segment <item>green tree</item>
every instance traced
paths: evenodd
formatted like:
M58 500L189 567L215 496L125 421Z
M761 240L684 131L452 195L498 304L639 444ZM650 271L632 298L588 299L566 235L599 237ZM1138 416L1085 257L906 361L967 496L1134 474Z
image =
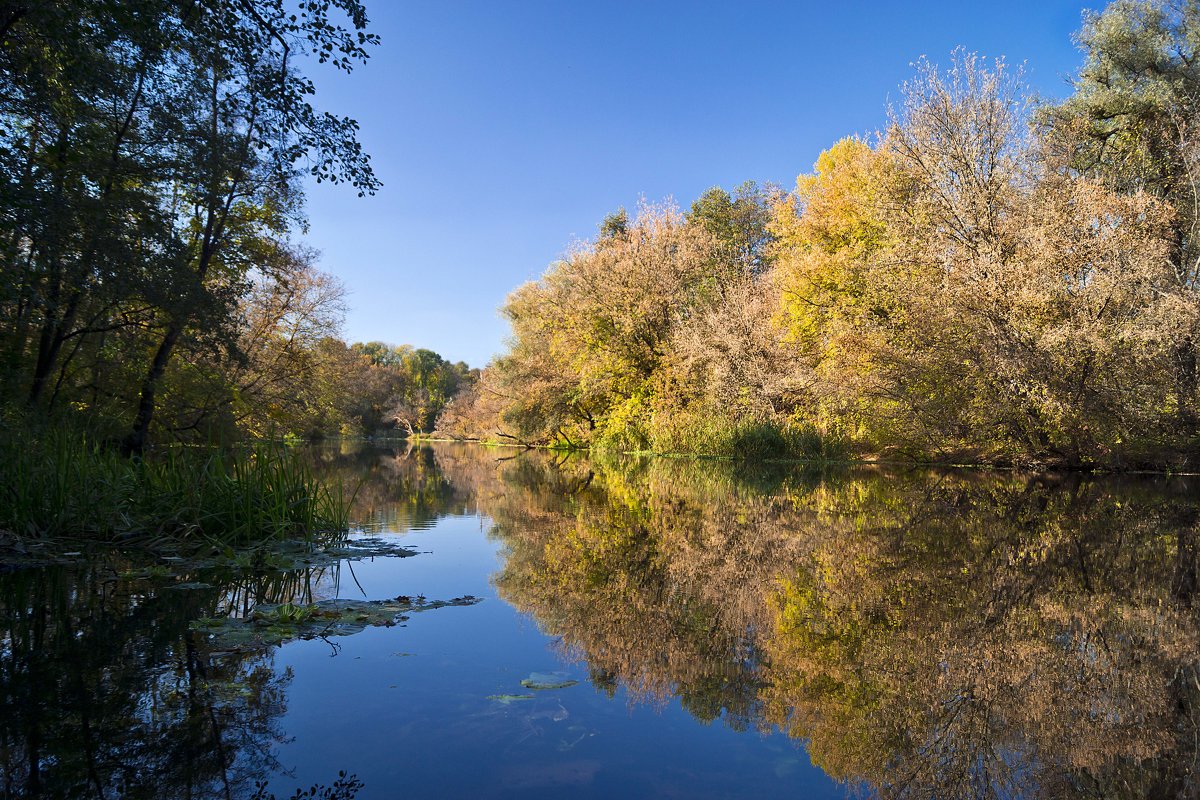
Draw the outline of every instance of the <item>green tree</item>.
M319 111L310 102L315 88L299 67L322 63L349 72L378 40L366 30L366 13L358 0L301 3L216 0L182 5L171 0L55 0L5 6L0 66L0 309L0 362L7 396L24 395L33 407L54 406L62 397L133 417L124 447L138 453L147 443L165 376L176 352L235 348L243 297L278 263L273 244L301 221L301 198L295 178L305 169L319 180L348 181L364 194L378 187L352 121Z
M1174 388L1172 400L1179 434L1192 435L1196 429L1198 393L1197 353L1200 346L1200 314L1195 313L1200 275L1200 136L1200 76L1195 66L1200 55L1200 6L1188 0L1116 0L1099 13L1089 11L1078 39L1086 61L1074 83L1074 93L1062 104L1046 109L1043 116L1053 146L1064 159L1064 167L1095 177L1114 189L1127 194L1146 192L1165 201L1176 211L1171 233L1173 275L1157 289L1170 295L1193 313L1176 315L1171 341L1165 343L1172 365Z
M739 185L732 195L720 187L710 188L693 203L686 215L688 221L702 226L717 239L726 250L722 260L755 274L761 274L769 269L771 261L771 247L774 237L770 224L773 209L783 193L772 186L760 186L752 180Z

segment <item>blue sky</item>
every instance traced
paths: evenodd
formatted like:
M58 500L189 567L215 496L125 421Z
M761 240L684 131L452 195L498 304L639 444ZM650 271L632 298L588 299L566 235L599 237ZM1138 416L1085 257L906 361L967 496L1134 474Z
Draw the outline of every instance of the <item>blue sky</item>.
M711 185L733 187L748 179L791 187L797 174L810 169L819 152L849 133L869 133L883 126L886 106L921 55L944 63L956 45L1025 66L1028 83L1044 97L1062 97L1081 59L1072 41L1085 7L1076 0L1031 2L603 2L482 2L366 0L374 30L384 39L368 64L347 77L316 73L321 107L356 118L384 188L376 197L358 198L347 187L312 186L309 193L310 243L322 252L321 268L341 278L348 290L347 339L410 343L480 367L501 348L508 328L496 311L510 290L544 272L574 239L591 237L603 216L619 207L670 197L685 206Z

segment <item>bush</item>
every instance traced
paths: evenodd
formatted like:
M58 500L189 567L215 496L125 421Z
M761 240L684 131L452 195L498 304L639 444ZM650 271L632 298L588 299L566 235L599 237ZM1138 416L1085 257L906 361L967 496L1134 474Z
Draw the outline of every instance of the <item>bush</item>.
M844 457L845 453L840 443L826 439L809 426L792 423L781 424L771 420L731 419L714 415L675 412L661 415L654 420L653 450L662 453L683 453L752 460L787 459L816 460L831 460Z

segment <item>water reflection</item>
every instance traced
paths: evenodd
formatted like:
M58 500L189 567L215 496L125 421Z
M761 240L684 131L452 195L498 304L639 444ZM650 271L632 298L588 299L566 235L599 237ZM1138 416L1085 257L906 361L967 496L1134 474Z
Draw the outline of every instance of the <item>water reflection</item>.
M595 685L659 702L675 696L702 722L720 718L733 728L778 729L807 742L808 754L830 775L886 797L1170 797L1196 794L1200 634L1195 613L1198 509L1193 482L858 471L837 475L756 473L731 465L664 461L566 462L529 457L495 470L498 484L480 504L508 549L505 566L495 579L501 595L561 639L563 651L587 663Z
M356 512L364 527L404 531L449 516L484 513L505 557L492 582L501 598L537 622L565 660L578 662L602 693L662 707L677 700L700 723L795 738L828 775L866 793L887 797L1184 797L1196 795L1200 637L1196 608L1199 504L1192 479L1119 479L873 470L814 473L779 466L758 470L728 463L638 459L591 459L459 446L421 448L336 445L311 452L320 469L356 491ZM197 618L246 611L259 602L310 602L336 593L337 570L154 577L111 559L81 567L17 571L0 577L0 760L4 796L247 797L265 777L287 776L277 750L295 732L279 724L290 704L303 704L275 651L212 653L188 626ZM427 692L455 694L461 719L445 712L438 723L468 739L479 716L456 687L428 684Z
M147 798L243 796L254 789L257 777L276 768L270 746L281 737L275 723L285 709L290 672L274 670L272 654L228 654L216 659L201 651L187 627L191 619L214 612L234 595L217 589L179 590L119 577L121 565L109 562L76 569L54 568L14 572L0 578L0 721L0 769L5 797L68 796ZM263 596L248 585L237 589Z
M468 516L476 513L469 484L451 482L441 468L432 448L407 446L403 441L392 445L381 445L355 440L346 440L306 447L306 455L311 459L317 474L326 480L340 484L347 495L353 498L352 515L355 525L365 531L402 531L426 529L439 519L448 516ZM464 449L458 447L445 450L442 457Z

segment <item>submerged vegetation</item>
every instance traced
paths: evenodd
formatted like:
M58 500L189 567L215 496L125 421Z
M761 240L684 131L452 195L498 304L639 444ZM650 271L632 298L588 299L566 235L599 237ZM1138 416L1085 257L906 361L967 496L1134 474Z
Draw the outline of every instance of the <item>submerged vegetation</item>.
M647 205L632 219L623 210L605 220L596 239L580 244L537 281L516 289L503 309L514 329L509 351L489 365L476 386L446 409L440 427L463 437L566 447L727 455L864 456L1078 467L1196 467L1200 382L1200 217L1197 47L1200 40L1200 7L1166 0L1117 0L1102 13L1089 14L1078 39L1086 60L1069 97L1059 104L1035 104L1012 69L959 51L947 69L922 61L880 134L838 141L788 193L748 184L732 193L713 188L687 209Z
M408 619L407 614L452 606L467 606L479 602L479 598L466 596L443 601L428 601L423 597L398 596L392 600L326 600L315 603L298 605L290 602L279 604L260 603L245 617L220 616L198 619L192 623L191 628L206 637L205 647L222 652L260 650L279 645L289 640L323 638L352 635L371 627L392 627Z

